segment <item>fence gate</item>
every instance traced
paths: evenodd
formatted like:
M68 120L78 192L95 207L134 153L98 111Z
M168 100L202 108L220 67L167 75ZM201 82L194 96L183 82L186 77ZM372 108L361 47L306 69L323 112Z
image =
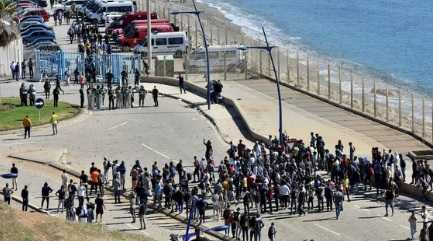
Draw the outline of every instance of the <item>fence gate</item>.
M144 69L142 60L142 56L132 53L114 53L109 55L107 54L93 54L89 56L79 53L74 53L64 52L60 50L56 51L42 50L35 50L35 72L33 80L36 81L40 81L46 78L52 80L56 79L57 77L61 80L65 80L65 75L69 74L73 82L76 70L80 74L84 74L86 71L86 59L90 58L95 67L97 80L98 83L104 83L106 73L110 71L113 75L113 84L117 85L121 84L121 73L124 69L128 74L129 84L133 83L135 69L139 69L140 73Z

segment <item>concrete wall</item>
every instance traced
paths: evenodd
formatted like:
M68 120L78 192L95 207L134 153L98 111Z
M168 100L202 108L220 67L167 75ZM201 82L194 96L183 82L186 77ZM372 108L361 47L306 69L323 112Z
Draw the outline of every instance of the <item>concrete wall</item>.
M0 48L0 78L3 79L7 78L11 78L11 76L10 65L12 61L18 61L21 63L23 60L23 45L21 40L20 38L12 42L7 46L2 48Z

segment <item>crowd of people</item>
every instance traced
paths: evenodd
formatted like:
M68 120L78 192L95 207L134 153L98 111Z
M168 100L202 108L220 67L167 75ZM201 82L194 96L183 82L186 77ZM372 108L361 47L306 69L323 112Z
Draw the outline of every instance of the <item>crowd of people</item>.
M66 219L93 222L95 216L100 216L101 221L104 208L104 189L109 187L114 197L115 203L120 203L123 197L128 200L132 223L139 217L141 228L145 228L145 216L148 204L155 208L165 208L178 213L186 213L195 224L205 223L212 216L226 225L225 235L242 240L261 240L262 230L265 224L261 216L265 213L276 213L286 209L292 215L305 215L312 212L327 212L334 211L337 220L341 218L344 200L349 201L353 190L361 191L375 189L377 196L385 201L385 216L394 215L394 201L399 193L399 185L405 178L406 163L402 155L388 151L380 151L376 148L372 148L372 159L357 157L355 145L351 143L345 148L340 140L331 152L323 139L319 134L312 133L308 145L301 140L290 139L285 135L281 141L271 136L266 143L256 142L250 149L240 140L238 144L230 143L226 156L218 163L213 154L212 141L203 141L205 151L202 159L194 155L192 169L185 167L183 161L163 163L156 162L150 167L143 166L138 159L128 171L126 161L110 160L105 157L100 169L93 162L88 172L82 171L78 184L62 175L62 185L56 193L59 200L58 212L66 208ZM45 200L48 209L51 189L47 183L42 189L42 206ZM273 223L268 230L269 240L274 240L277 231ZM414 183L419 183L419 179L414 178ZM78 199L78 206L74 202L74 198ZM90 201L91 194L96 198ZM212 215L206 212L212 209Z

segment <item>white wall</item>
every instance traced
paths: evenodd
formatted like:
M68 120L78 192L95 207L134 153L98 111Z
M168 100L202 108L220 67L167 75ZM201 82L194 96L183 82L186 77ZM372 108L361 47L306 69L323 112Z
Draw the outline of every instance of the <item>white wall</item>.
M20 64L23 60L23 45L20 37L18 39L10 43L8 46L4 47L0 47L0 78L4 79L5 78L11 78L11 76L10 65L12 61L19 61Z

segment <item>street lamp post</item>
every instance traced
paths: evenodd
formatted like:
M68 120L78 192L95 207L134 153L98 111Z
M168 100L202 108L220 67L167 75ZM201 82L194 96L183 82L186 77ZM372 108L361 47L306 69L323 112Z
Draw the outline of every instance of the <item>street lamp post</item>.
M211 101L210 100L210 66L209 62L208 45L206 36L202 22L200 17L201 11L198 11L195 1L196 0L192 0L193 5L194 7L194 11L182 11L172 12L170 13L174 15L181 14L192 14L196 15L202 32L203 37L203 41L205 49L206 61L206 69L207 87L207 100L208 110L210 110Z
M272 65L277 87L278 102L279 110L279 142L282 143L283 137L283 127L282 108L282 104L280 87L280 83L279 76L278 76L274 61L272 54L272 49L276 47L277 46L270 46L267 37L264 27L262 25L262 29L266 44L266 46L247 46L246 49L256 49L265 50L268 52L270 60Z
M147 10L147 43L148 51L147 55L148 59L149 73L152 71L152 44L151 37L152 33L151 28L151 15L150 0L147 0L146 4Z

